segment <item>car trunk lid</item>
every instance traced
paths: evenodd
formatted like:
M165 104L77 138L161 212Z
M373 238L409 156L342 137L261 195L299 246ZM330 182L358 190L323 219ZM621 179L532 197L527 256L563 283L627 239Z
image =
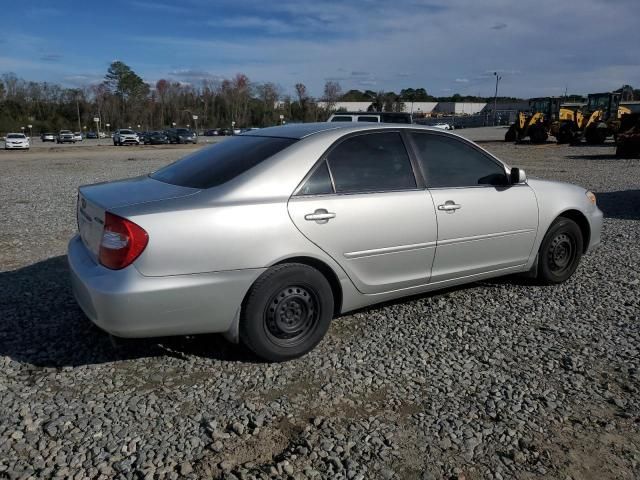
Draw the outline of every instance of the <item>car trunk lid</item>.
M96 262L98 261L100 245L104 226L105 212L121 207L171 199L192 195L200 191L199 189L177 186L158 181L147 176L118 181L79 187L77 207L77 223L80 236L84 244Z

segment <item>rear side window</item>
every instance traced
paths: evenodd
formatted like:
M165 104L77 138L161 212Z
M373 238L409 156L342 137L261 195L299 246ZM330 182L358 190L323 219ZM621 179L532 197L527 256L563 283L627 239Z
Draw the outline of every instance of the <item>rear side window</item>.
M375 116L359 116L357 120L359 122L373 122L377 123L379 120L379 118Z
M192 154L151 174L151 178L167 183L187 187L205 189L220 185L234 178L296 142L296 139L252 136L238 136L199 150Z
M314 195L329 194L333 193L333 188L328 168L326 162L323 161L309 177L302 187L298 190L297 195Z
M508 181L504 168L486 155L460 140L440 135L425 133L410 133L415 144L421 166L425 174L427 187L432 188L463 187L482 185L506 185Z
M385 132L360 135L348 138L341 143L330 152L327 159L334 181L336 193L379 192L412 189L416 189L416 182L410 161L400 133L396 132Z

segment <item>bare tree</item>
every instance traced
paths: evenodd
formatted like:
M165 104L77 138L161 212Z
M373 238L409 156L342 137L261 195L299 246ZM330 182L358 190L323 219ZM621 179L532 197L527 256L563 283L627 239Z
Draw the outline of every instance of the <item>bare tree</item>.
M324 88L324 94L323 99L326 103L327 112L330 112L334 110L336 104L340 98L342 94L342 89L339 83L335 81L326 81Z

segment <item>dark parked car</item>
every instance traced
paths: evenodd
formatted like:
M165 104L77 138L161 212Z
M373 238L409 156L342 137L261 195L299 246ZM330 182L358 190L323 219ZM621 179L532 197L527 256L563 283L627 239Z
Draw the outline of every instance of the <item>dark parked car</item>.
M219 130L217 129L210 129L204 131L204 136L218 136L219 134Z
M193 143L193 144L197 143L197 137L194 132L188 129L184 128L173 128L166 131L165 133L169 140L169 143L179 143L177 144Z
M167 135L163 132L159 131L155 131L153 132L145 132L144 136L141 139L145 145L167 144L169 143L169 139Z
M86 139L98 139L98 134L95 132L91 131L86 133Z

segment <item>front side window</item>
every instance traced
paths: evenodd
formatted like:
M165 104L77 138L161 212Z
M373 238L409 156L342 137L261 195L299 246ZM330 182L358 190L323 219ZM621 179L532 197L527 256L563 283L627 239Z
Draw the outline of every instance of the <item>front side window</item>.
M420 164L423 170L428 188L438 188L465 187L481 185L507 185L508 181L504 167L466 143L453 137L428 133L420 133L412 132L411 135L415 144Z
M167 183L187 187L205 189L220 185L232 179L248 170L270 157L294 144L298 140L286 138L251 136L242 135L201 149L151 174L151 178Z
M387 132L360 135L348 138L333 149L326 158L334 180L336 193L374 192L416 189L416 181L408 155L400 134L396 132Z

